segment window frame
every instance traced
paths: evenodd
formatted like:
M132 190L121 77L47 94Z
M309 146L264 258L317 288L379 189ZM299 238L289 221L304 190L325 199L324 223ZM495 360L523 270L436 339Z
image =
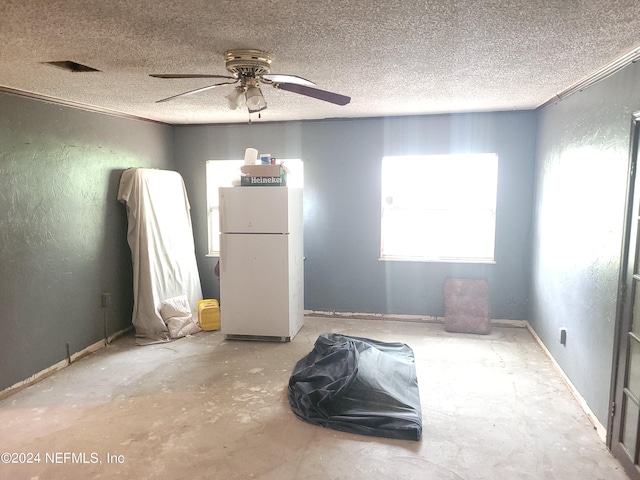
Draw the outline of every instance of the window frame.
M499 159L496 153L456 153L433 155L392 155L383 157L381 163L380 212L380 261L393 261L442 263L496 264L497 214ZM473 246L468 243L465 251L460 250L455 254L443 254L457 243L462 246L468 236L451 234L436 236L429 233L422 220L415 220L422 215L426 215L432 218L431 224L440 224L439 232L447 225L462 233L470 220L476 223L477 231L485 230L486 234L482 243ZM473 202L464 195L454 195L448 191L461 193L460 178L466 179L466 184L472 192L481 193L485 190L486 197L483 201ZM427 177L434 191L444 192L442 186L449 185L441 200L434 200L435 194L426 193L419 182L427 170L431 176ZM487 170L486 182L480 183L477 179L483 175L478 169ZM396 198L395 194L401 190L400 208L394 205ZM438 181L431 179L438 176L438 164L444 168ZM434 250L416 254L430 244ZM460 167L468 167L464 174L460 177ZM393 222L402 227L391 231ZM406 238L414 239L403 246ZM450 203L444 204L448 196ZM487 163L484 168L479 162ZM457 178L454 183L454 171ZM439 208L433 208L437 203Z

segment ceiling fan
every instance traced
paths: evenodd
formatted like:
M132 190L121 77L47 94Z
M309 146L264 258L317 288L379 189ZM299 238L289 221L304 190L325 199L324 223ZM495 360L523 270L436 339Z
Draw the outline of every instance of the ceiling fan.
M190 95L226 85L236 85L231 93L225 96L231 109L235 110L244 103L250 113L259 112L267 108L267 104L260 88L260 84L271 85L275 88L303 95L338 105L343 106L350 102L350 97L315 88L315 83L297 76L270 73L270 68L273 58L271 54L259 50L249 49L238 49L225 52L225 67L232 75L186 74L150 74L151 77L167 79L202 78L208 78L225 79L226 81L203 87L158 100L156 103L166 102L182 96Z

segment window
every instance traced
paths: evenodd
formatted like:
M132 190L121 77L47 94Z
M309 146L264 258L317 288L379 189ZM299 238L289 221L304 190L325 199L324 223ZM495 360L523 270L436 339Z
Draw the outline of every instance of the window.
M386 156L382 160L381 205L381 260L392 260L447 262L494 263L498 156L493 153L483 154L460 154L416 156Z
M219 200L218 193L219 187L230 187L235 183L239 182L240 168L244 164L244 160L212 160L206 162L207 213L208 217L208 256L219 256L220 245L219 232ZM303 162L299 159L286 159L281 161L288 171L287 176L287 186L303 188ZM246 188L257 188L255 187L243 187Z

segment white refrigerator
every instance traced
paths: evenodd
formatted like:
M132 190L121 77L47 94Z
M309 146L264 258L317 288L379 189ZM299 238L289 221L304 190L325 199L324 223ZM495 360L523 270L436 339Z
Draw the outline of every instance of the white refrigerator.
M304 312L303 225L302 188L263 186L220 187L219 195L220 229L221 236L220 251L220 297L221 331L226 338L236 339L290 341L303 326Z

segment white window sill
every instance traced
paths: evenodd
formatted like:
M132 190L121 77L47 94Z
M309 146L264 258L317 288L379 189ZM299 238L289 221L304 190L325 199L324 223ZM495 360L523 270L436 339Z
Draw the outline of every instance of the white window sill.
M382 261L414 262L427 263L454 263L477 264L496 264L496 261L491 259L480 259L458 258L435 258L403 257L381 257L377 260Z

